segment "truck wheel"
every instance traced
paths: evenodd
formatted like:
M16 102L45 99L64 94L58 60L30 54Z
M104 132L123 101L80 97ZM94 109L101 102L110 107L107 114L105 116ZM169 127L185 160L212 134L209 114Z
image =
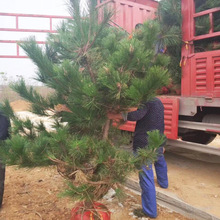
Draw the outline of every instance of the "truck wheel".
M188 133L183 135L182 138L183 141L187 141L201 144L208 144L213 141L216 136L216 134L207 133L203 131L194 131L196 132Z
M187 133L182 135L182 139L183 141L187 141L197 143L204 144L208 144L213 141L216 136L216 134L210 133L208 133L204 131L190 131L192 132L187 132ZM216 124L220 124L220 115L218 114L208 114L201 116L199 121L201 121L205 123Z
M0 160L0 207L1 209L3 199L4 189L5 174L5 166Z

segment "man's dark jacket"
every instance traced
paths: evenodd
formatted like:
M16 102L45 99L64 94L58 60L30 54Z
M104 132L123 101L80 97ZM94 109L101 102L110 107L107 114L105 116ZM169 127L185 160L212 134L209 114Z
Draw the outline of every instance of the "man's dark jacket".
M10 121L6 118L8 117L4 116L0 111L0 143L3 140L7 139L9 137L9 133ZM4 163L0 160L0 208L1 208L3 200L4 189L5 173L5 167ZM0 156L1 158L1 154Z
M131 112L128 113L127 120L132 121L137 121L134 134L133 146L133 150L135 151L139 148L143 148L147 146L148 144L148 137L147 132L150 131L158 129L162 135L164 132L164 107L162 103L159 98L154 98L153 100L145 103L142 107L135 111Z
M9 137L9 133L10 121L6 118L8 117L4 116L0 111L0 140L4 140L8 138Z

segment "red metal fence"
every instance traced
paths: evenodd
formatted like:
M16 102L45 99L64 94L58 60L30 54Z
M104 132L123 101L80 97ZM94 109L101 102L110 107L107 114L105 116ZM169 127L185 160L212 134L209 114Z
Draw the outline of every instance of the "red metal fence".
M111 8L115 10L116 12L112 19L112 25L119 26L130 32L135 29L136 25L142 23L147 20L155 18L155 14L158 3L152 0L108 0L102 1L104 0L98 0L98 7L103 5L107 5ZM56 31L53 27L54 22L58 19L70 19L70 16L63 16L43 15L29 14L7 13L0 13L0 19L4 17L11 20L13 24L5 27L0 27L0 32L29 33L27 32L34 33L56 33ZM17 42L21 40L19 39L14 40L10 39L0 39L0 48L2 44L7 44L14 45L13 48L16 52L12 54L5 54L0 52L0 58L28 58L23 54L22 54L19 46ZM25 20L31 22L31 27L24 27ZM45 41L37 41L38 44L45 44ZM33 27L38 23L42 24L36 28ZM43 26L47 26L47 28L42 28Z
M69 19L72 17L68 16L64 16L44 15L26 14L6 13L1 13L0 11L0 18L3 17L11 18L13 22L12 27L0 27L0 32L20 32L41 33L56 33L56 31L53 27L53 25L57 19ZM3 39L5 40L0 40L0 45L3 44L11 44L16 46L16 54L9 55L1 54L0 53L0 58L26 58L28 57L20 54L20 49L18 44L19 40L13 40ZM31 24L33 27L35 22L35 24L40 22L47 25L49 27L47 28L42 29L36 28L22 28L22 23L24 20L22 21L23 18L32 19ZM45 41L37 41L38 44L45 44Z

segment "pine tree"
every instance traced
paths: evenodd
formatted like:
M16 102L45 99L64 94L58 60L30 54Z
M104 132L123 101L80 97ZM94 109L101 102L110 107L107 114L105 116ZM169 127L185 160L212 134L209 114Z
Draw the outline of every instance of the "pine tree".
M166 50L165 52L169 55L172 62L170 62L168 68L171 75L172 80L174 84L180 84L181 82L181 68L179 64L181 59L182 36L182 32L181 27L182 23L181 8L181 0L163 0L159 2L158 13L158 21L160 25L160 33L159 37L160 47Z
M2 110L13 120L12 135L11 140L7 140L1 149L1 153L8 164L18 164L22 166L34 166L47 165L53 163L57 165L59 173L71 182L66 194L81 199L85 199L90 202L100 198L107 192L110 187L118 188L118 184L124 181L127 173L134 168L135 164L146 163L151 163L156 160L157 156L156 150L164 141L157 131L150 133L149 137L153 140L147 150L141 151L137 158L133 158L128 154L115 148L108 139L108 131L110 124L110 120L107 116L109 112L118 113L124 111L128 111L130 107L138 106L154 97L158 89L167 84L169 77L167 66L169 62L169 57L163 54L158 54L155 49L158 41L159 25L155 22L146 22L142 28L131 35L107 24L114 13L104 8L97 9L95 0L89 1L88 14L81 14L79 5L81 1L75 0L70 0L70 12L74 19L70 19L62 24L58 29L57 34L49 35L45 48L41 48L32 37L20 45L37 67L36 80L55 91L46 98L40 95L32 86L28 86L23 79L12 85L13 90L26 100L31 103L31 111L38 115L53 117L55 121L54 126L56 132L48 132L42 123L35 125L28 119L24 121L19 120L10 107L9 102L6 101ZM100 10L103 18L99 20ZM68 123L64 127L63 122Z
M195 4L196 12L200 12L206 10L218 7L220 7L220 2L217 0L195 0Z

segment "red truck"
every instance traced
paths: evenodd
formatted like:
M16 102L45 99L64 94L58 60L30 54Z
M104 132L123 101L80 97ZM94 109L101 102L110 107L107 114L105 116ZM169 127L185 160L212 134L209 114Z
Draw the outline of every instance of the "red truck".
M182 0L182 39L183 43L181 57L182 68L181 89L181 96L160 96L165 108L165 131L167 138L175 140L179 138L185 141L203 144L209 144L220 132L220 48L217 50L214 48L207 51L196 51L196 45L200 42L213 41L220 45L220 31L216 31L214 27L214 17L220 13L220 7L206 10L200 12L196 12L197 0ZM148 19L153 19L158 6L158 2L151 0L98 0L98 7L104 4L108 4L117 11L113 18L113 25L119 26L130 32L139 24ZM208 16L210 24L210 29L208 33L197 36L195 28L196 19L203 16ZM120 129L133 132L135 127L135 123L129 121L125 124L120 126Z

